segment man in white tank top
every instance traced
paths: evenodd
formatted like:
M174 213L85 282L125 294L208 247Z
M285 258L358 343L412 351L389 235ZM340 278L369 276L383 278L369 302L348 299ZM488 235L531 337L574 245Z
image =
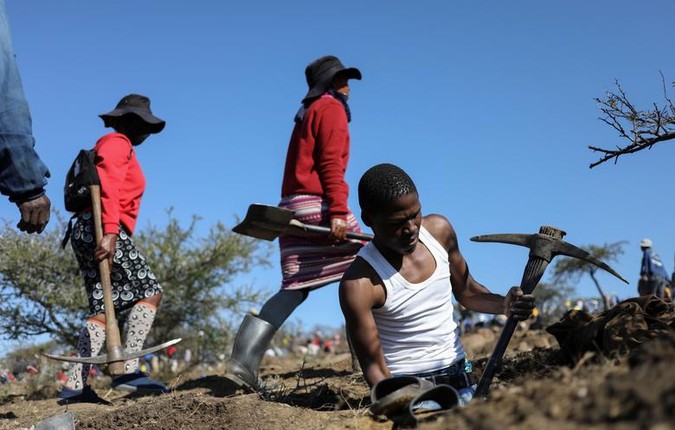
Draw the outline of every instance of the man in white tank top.
M423 217L417 190L412 180L402 169L390 164L380 164L369 169L361 178L358 189L363 222L373 230L374 239L360 251L356 259L342 278L339 289L340 304L346 321L346 329L369 386L392 376L413 375L453 386L465 403L472 397L475 387L465 369L465 354L459 338L458 324L454 319L452 295L465 307L476 312L507 315L523 320L529 317L534 307L534 296L524 294L520 288L514 287L504 296L492 293L473 278L459 248L455 231L449 221L441 215L432 214Z

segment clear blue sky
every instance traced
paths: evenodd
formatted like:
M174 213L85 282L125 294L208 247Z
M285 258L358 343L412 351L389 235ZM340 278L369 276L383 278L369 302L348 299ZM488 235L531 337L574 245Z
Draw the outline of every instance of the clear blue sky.
M351 160L346 177L353 191L349 203L358 216L356 185L361 174L375 163L392 162L408 170L420 189L424 212L446 214L458 232L461 248L475 277L497 293L519 283L527 257L526 248L469 242L470 236L502 232L534 233L545 223L567 230L567 241L581 245L628 241L625 254L614 267L632 283L627 286L604 273L599 279L607 291L627 298L635 293L640 258L639 239L649 236L671 272L675 250L674 212L675 141L592 169L587 166L598 158L586 145L612 146L623 144L600 120L594 97L602 96L618 78L634 102L647 109L652 101L662 102L660 70L669 82L675 79L675 58L664 44L671 40L675 4L671 0L635 1L508 2L496 1L363 2L269 1L120 0L105 2L66 0L6 0L14 44L32 112L38 151L53 173L47 190L56 208L62 211L62 179L78 148L91 147L104 130L97 115L112 109L121 96L134 91L151 96L153 111L168 122L165 131L137 149L148 181L138 226L164 223L166 207L186 222L195 213L203 217L203 228L219 219L231 227L251 203L278 203L284 158L293 117L306 90L303 69L312 60L327 53L339 56L346 65L360 67L364 80L352 82ZM336 298L336 284L313 293L292 317L306 324L340 325L342 318ZM279 284L276 244L272 268L255 270L241 278L272 294ZM0 218L15 219L18 211L5 200L0 201ZM579 295L595 295L590 279L581 280Z

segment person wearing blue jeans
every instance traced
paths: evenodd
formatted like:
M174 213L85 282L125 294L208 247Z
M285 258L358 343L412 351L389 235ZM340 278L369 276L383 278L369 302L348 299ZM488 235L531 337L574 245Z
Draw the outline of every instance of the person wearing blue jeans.
M378 164L364 173L358 185L358 196L363 222L373 230L374 239L362 248L342 279L339 288L340 303L345 319L347 333L360 363L365 378L370 387L393 377L411 376L428 380L437 386L449 386L456 391L458 404L463 405L470 401L475 391L475 386L460 338L459 327L452 302L453 295L461 305L475 312L513 316L517 321L529 318L534 307L534 296L525 293L518 287L511 288L506 296L493 293L473 278L468 265L460 251L456 232L446 217L436 214L422 215L422 208L416 186L408 175L399 167L389 164Z
M35 142L32 132L32 119L25 96L12 44L4 0L0 0L0 193L9 197L10 202L17 204L22 218L17 225L19 229L28 233L41 233L49 221L50 213L50 201L44 192L50 174L48 169L34 149Z

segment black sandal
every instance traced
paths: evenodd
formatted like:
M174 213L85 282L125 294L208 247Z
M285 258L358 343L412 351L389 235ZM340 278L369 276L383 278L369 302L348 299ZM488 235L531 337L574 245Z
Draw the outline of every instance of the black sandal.
M459 404L459 395L453 387L444 384L440 384L424 391L410 401L406 408L402 410L398 414L388 417L393 421L401 428L411 428L422 422L428 421L439 415L447 412Z
M412 376L398 376L385 379L372 386L371 395L372 404L369 409L373 415L383 415L388 416L396 413L406 408L411 401L425 391L434 386L432 382L424 379Z

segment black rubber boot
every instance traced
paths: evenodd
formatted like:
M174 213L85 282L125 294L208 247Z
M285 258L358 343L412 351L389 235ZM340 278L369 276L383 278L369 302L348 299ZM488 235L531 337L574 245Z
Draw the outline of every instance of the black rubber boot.
M270 323L247 313L242 323L235 338L232 355L227 364L226 377L239 385L255 391L258 385L257 380L258 369L264 353L273 337L277 329Z

